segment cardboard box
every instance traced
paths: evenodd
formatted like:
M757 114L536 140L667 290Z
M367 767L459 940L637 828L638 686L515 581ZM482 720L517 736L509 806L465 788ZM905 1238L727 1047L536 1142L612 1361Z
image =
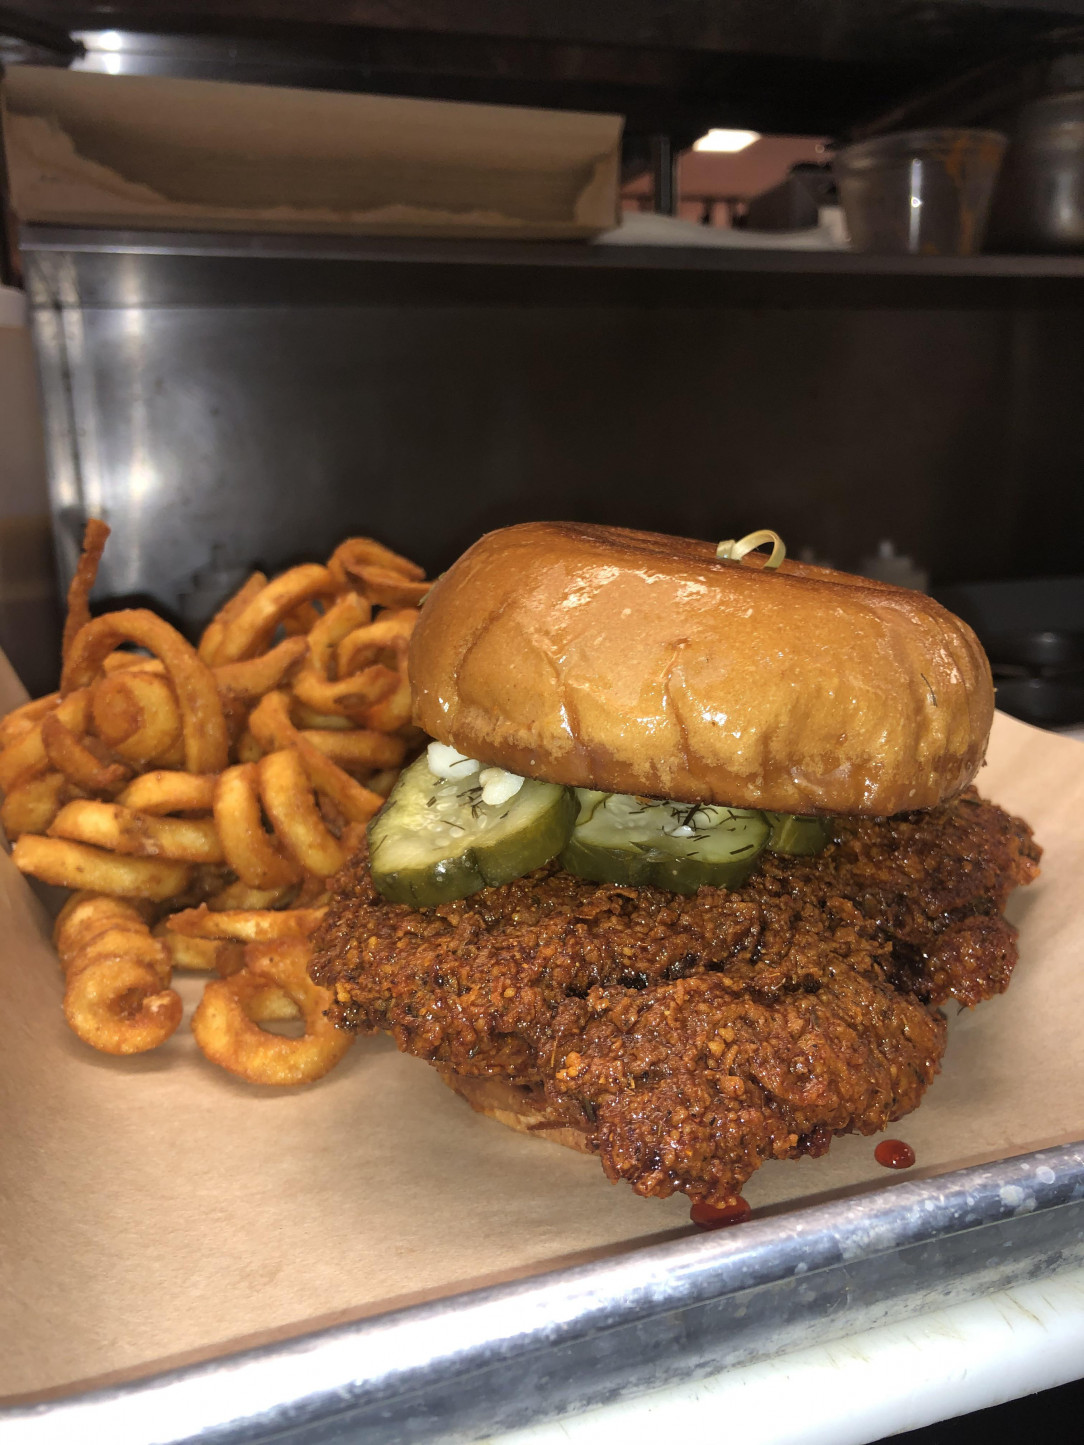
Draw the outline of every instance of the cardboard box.
M22 222L166 229L565 239L590 236L617 224L621 117L151 77L121 77L34 67L12 67L3 80L3 123L12 208Z

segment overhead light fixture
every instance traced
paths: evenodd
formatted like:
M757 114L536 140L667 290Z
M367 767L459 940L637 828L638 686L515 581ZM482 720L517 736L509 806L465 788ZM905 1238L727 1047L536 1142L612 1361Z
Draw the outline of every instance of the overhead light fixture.
M86 37L92 48L108 51L118 51L123 48L124 42L122 34L115 30L105 30L95 34L91 32Z
M712 128L693 144L693 150L698 152L731 153L739 152L760 139L760 134L754 131L730 129L716 129Z

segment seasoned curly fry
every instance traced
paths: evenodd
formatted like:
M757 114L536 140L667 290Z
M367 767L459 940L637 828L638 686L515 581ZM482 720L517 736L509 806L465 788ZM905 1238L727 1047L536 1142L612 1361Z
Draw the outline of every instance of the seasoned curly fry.
M295 969L328 903L327 879L358 846L408 754L421 742L405 710L407 649L419 599L428 588L422 569L369 538L349 538L324 566L305 563L270 580L258 571L220 608L195 649L154 613L135 608L91 619L86 606L107 529L92 523L69 599L61 689L0 719L0 821L14 842L13 859L22 872L76 891L58 919L57 940L67 976L65 1012L81 1038L110 1052L136 1052L167 1039L180 1017L180 1001L169 986L172 966L216 974L249 1038L256 1069L272 1067L276 1078L316 1077L339 1056L342 1035L327 1048L326 1021L315 1022L312 986L300 976L291 987L261 970L259 949ZM304 1040L265 1035L258 1024L300 1016L307 1020Z
M59 702L59 693L53 693L26 703L15 709L0 721L0 751L8 749L33 729L43 716L54 709Z
M70 782L62 773L48 772L19 781L5 795L0 811L0 822L9 841L13 841L23 833L38 834L46 832L63 806L73 798L74 791Z
M285 693L273 692L266 695L250 717L250 726L255 737L268 752L285 747L293 747L300 757L311 784L334 803L348 822L365 822L379 810L383 800L348 775L323 751L292 725L289 715L289 703Z
M246 727L239 736L234 748L234 752L237 762L242 763L257 762L264 752L252 735L250 730Z
M300 729L295 735L318 750L345 771L364 775L368 788L373 790L373 781L369 774L376 770L398 769L403 762L408 748L406 740L400 736L362 728L343 730L319 729Z
M208 813L212 811L216 781L215 775L190 773L170 770L156 770L135 778L118 798L119 803L138 812L160 815L175 813Z
M189 937L222 939L246 942L261 942L310 937L324 916L324 908L293 908L286 910L246 910L215 912L203 906L172 915L168 921L171 930Z
M169 929L167 917L155 925L152 931L154 937L167 948L173 967L204 973L219 972L223 977L243 966L243 946L235 943L184 936Z
M242 882L254 888L269 889L285 886L300 879L300 869L294 861L285 857L263 828L257 770L251 763L228 769L220 775L215 789L214 815L226 860Z
M82 893L72 900L58 918L54 937L67 980L63 1008L68 1024L83 1041L104 1052L120 1055L139 1053L158 1046L174 1032L182 1018L181 998L169 986L171 971L168 949L152 936L140 910L117 900Z
M52 766L66 777L75 787L92 794L116 795L131 776L131 768L119 762L104 762L62 722L56 711L47 715L41 722L41 737L45 753Z
M71 731L80 732L85 725L89 695L86 690L81 690L57 704L39 720L32 720L0 754L0 789L9 790L20 780L41 774L49 770L50 766L43 741L42 726L47 716L55 716Z
M412 581L396 571L385 568L365 565L346 568L350 575L365 597L374 604L390 608L417 607L424 599L433 584L423 581Z
M368 601L356 593L350 592L337 601L312 628L308 635L308 649L312 664L322 675L329 676L337 645L349 634L370 622L372 614L372 608Z
M303 736L299 735L294 745L312 785L320 795L332 803L347 823L366 823L378 812L384 801L382 797L358 782Z
M226 885L206 899L206 905L210 910L219 912L280 909L291 905L297 901L300 891L299 887L293 883L279 888L267 889L254 888L239 879Z
M328 568L339 590L346 590L351 584L350 579L358 567L374 566L388 570L414 581L421 581L425 575L423 570L415 564L372 539L363 537L348 538L336 548L328 562Z
M148 922L147 905L86 891L76 891L70 895L58 914L54 924L53 936L61 962L66 965L74 955L93 939L110 928Z
M411 717L411 694L408 680L404 675L400 675L395 690L366 711L362 719L366 726L375 730L391 733L407 727Z
M393 693L400 684L400 672L378 663L358 673L339 680L329 680L310 665L302 665L293 681L293 690L298 699L317 712L333 714L337 712L356 721L362 721L371 707Z
M371 730L350 728L324 729L297 729L291 720L289 700L283 692L269 692L251 713L249 721L250 732L265 753L297 745L305 758L311 756L301 742L317 749L332 761L348 771L367 771L398 766L403 761L407 748L406 740ZM317 777L310 766L310 774L315 782Z
M189 819L140 813L119 804L90 800L76 800L63 807L49 828L49 837L65 838L103 848L114 853L139 857L171 859L193 864L225 862L225 858L213 818Z
M253 988L247 992L245 1011L249 1019L256 1023L293 1021L302 1017L301 1010L292 997L276 984L260 980L261 987ZM234 977L236 973L240 973L245 966L242 959L242 968L225 977Z
M340 713L322 713L311 708L300 700L294 691L292 698L291 715L296 725L301 729L345 731L354 729L355 725L350 718Z
M228 734L213 674L176 630L154 614L143 609L130 609L102 616L87 624L76 636L62 673L61 696L92 684L105 657L125 641L134 641L152 650L163 662L175 688L182 719L186 769L195 772L219 772L228 762Z
M98 569L110 529L103 521L92 517L86 524L81 553L67 596L67 612L62 639L62 660L67 661L75 636L90 620L88 600L96 579Z
M73 841L24 833L15 842L12 852L13 861L20 870L56 886L90 890L123 898L145 898L158 901L184 894L191 880L191 868L183 863L169 860L118 855Z
M228 622L221 642L216 650L216 666L253 657L264 648L281 622L301 604L319 596L328 596L334 591L334 584L327 568L317 564L307 564L291 569L266 584L246 607Z
M246 950L246 968L230 978L209 982L191 1023L198 1046L211 1061L250 1082L273 1085L289 1085L310 1082L322 1077L340 1060L352 1042L352 1035L335 1027L324 1015L332 1000L330 992L314 984L309 977L310 947L302 940L251 946ZM269 984L283 991L295 1004L305 1022L305 1034L299 1038L286 1037L261 1030L253 1017L258 1012L268 1019Z
M398 611L385 611L377 620L350 632L337 644L335 658L338 677L343 677L378 662L402 670L410 639L420 614L415 608Z
M215 666L220 662L219 650L229 624L238 616L267 584L267 576L258 570L250 576L238 591L225 602L205 629L198 648L198 656L209 666Z
M271 689L279 687L296 668L309 650L308 638L300 636L288 638L261 656L244 661L224 664L214 668L214 675L220 692L230 697L250 701L258 699Z
M165 668L160 659L143 650L124 650L112 653L105 658L101 666L101 672L107 675L122 671L134 671L164 676Z
M311 873L326 877L338 871L346 860L342 847L323 821L314 801L311 785L301 758L295 749L285 749L266 756L257 764L261 796L266 813L293 856Z
M94 728L99 739L109 747L114 748L138 732L143 722L143 711L134 695L130 680L134 673L134 669L126 669L123 677L120 673L102 676L91 690L91 715ZM176 737L180 737L180 716L176 713ZM165 680L156 676L155 681L161 683Z
M136 765L162 764L176 755L179 764L183 764L182 718L173 687L166 676L141 669L129 668L100 679L91 690L91 719L97 735L108 747L122 758Z
M94 1048L111 1054L126 1055L143 1052L158 1046L171 1036L181 1021L182 1005L179 995L171 989L158 987L154 971L144 961L127 955L128 939L117 939L117 955L109 960L101 959L72 976L65 991L63 1006L65 1017L75 1033Z
M215 942L216 954L215 971L222 977L230 977L244 968L244 950L247 945L241 942L220 940ZM181 935L173 935L174 938L181 938ZM204 943L208 940L199 940Z
M288 638L300 636L305 637L323 613L311 602L306 602L283 618L281 624L282 629Z
M293 745L299 733L290 717L289 699L285 693L272 690L265 695L251 713L249 719L250 732L266 754Z
M141 962L153 975L153 982L159 987L169 984L171 976L171 967L168 950L152 937L149 928L141 918L138 923L119 923L103 930L90 938L66 960L65 966L69 982L78 974L98 964L112 964L122 954L127 962Z
M5 792L9 791L21 781L38 776L51 770L42 740L41 721L32 723L28 729L0 753L0 786Z

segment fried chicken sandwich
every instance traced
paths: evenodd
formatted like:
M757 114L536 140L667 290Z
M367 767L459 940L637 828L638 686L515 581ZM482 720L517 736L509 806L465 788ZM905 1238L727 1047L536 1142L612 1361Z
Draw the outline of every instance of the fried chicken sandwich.
M694 1200L725 1208L764 1160L823 1154L835 1133L875 1133L916 1107L939 1067L947 1036L942 1003L974 1004L1005 989L1016 960L1015 932L1001 914L1011 888L1036 877L1039 852L1026 826L970 789L983 759L995 707L989 665L971 629L925 595L785 559L773 533L720 545L598 526L535 523L485 535L432 588L409 652L415 721L434 741L406 771L369 830L368 845L343 871L318 941L313 975L336 995L332 1015L343 1028L387 1030L401 1049L431 1062L474 1107L510 1125L598 1155L607 1175L650 1197L683 1191Z

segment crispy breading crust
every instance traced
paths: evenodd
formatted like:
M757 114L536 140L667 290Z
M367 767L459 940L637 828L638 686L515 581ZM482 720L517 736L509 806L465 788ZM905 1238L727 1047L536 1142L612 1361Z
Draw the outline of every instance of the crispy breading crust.
M587 883L550 866L515 882L433 910L418 911L385 902L373 889L364 853L353 860L335 882L335 897L317 941L314 977L336 993L332 1015L343 1027L387 1029L400 1048L464 1075L497 1076L543 1087L554 1121L582 1131L611 1179L626 1179L640 1194L664 1196L677 1190L718 1204L733 1198L764 1159L823 1153L834 1133L873 1132L914 1109L937 1071L945 1044L945 1021L936 1006L952 997L968 1006L1005 989L1016 959L1015 932L1000 914L1010 890L1036 876L1039 852L1026 825L969 792L948 806L885 820L840 820L834 842L816 858L765 856L758 871L737 891L703 888L695 896Z

